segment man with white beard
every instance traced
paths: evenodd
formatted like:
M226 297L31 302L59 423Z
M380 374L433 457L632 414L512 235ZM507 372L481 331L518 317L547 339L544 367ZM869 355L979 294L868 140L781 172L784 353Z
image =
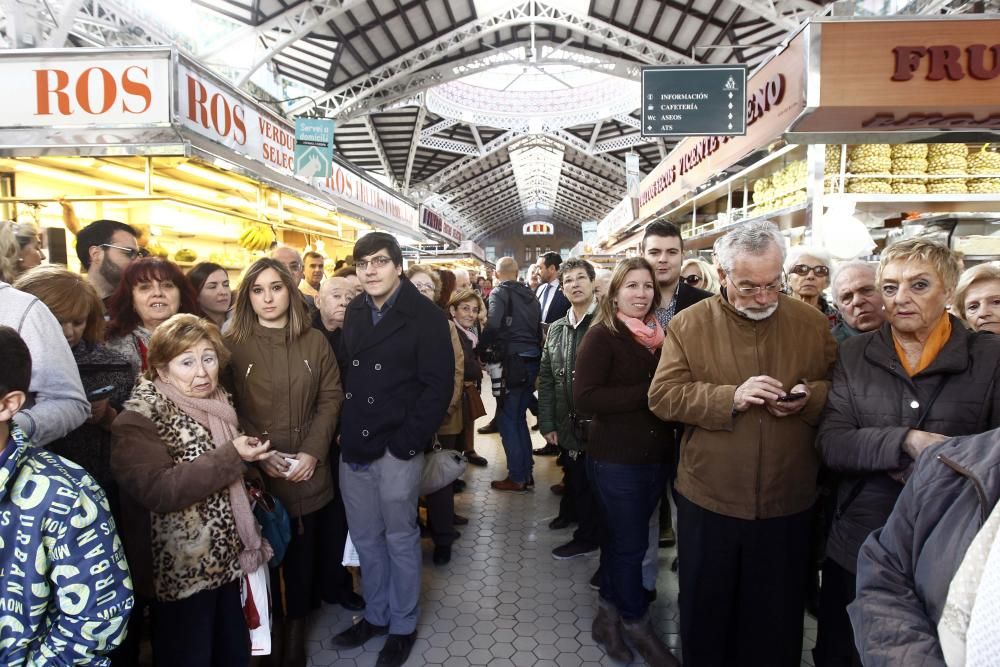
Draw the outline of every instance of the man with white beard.
M816 308L783 294L785 241L774 224L763 220L732 229L716 246L722 292L691 306L671 319L659 364L649 390L649 407L660 419L686 424L675 489L677 493L681 639L686 663L701 665L764 665L779 667L800 665L811 508L815 499L819 456L813 444L838 349L825 318Z

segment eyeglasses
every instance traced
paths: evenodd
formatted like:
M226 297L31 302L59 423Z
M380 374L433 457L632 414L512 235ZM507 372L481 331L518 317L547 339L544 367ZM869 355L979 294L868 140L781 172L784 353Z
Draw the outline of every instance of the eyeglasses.
M784 276L780 279L769 284L742 287L737 285L730 275L725 277L732 283L736 290L741 296L750 297L755 296L761 293L772 294L784 291L786 287Z
M373 265L376 269L384 267L393 261L389 256L380 255L372 258L371 260L356 260L355 265L356 269L360 271L366 271L369 265Z
M465 305L461 305L456 308L460 312L468 314L479 314L481 309L477 306Z
M694 286L700 283L702 279L701 276L694 274L683 277L684 282L689 285Z
M138 257L145 257L149 255L144 249L124 247L111 244L100 244L99 247L106 248L114 248L120 250L128 259L132 260Z
M796 264L790 269L791 273L804 277L811 271L818 277L822 278L828 276L830 272L829 266L821 265L811 266L804 264Z
M434 292L434 286L432 283L418 282L413 282L414 287L419 291L423 293L425 292L432 293Z

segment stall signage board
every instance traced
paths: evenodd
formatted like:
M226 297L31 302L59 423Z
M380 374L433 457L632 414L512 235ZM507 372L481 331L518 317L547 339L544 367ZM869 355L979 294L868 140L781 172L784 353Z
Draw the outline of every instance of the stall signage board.
M461 230L445 221L439 214L425 206L421 206L420 228L428 230L443 238L456 244L462 241L463 237Z
M672 65L642 68L642 135L662 137L714 135L719 136L740 136L746 134L747 70L745 66Z
M597 230L597 241L602 242L612 235L616 234L630 225L636 220L633 214L632 197L625 197L617 204L599 224Z
M809 113L794 124L792 137L799 142L809 141L808 133L877 133L881 136L871 141L886 141L886 134L895 131L1000 130L1000 18L976 16L933 19L850 21L823 20L809 26L811 41L819 47L819 75L811 79ZM855 138L863 142L866 138L862 135Z
M0 78L5 84L5 97L2 123L4 127L100 127L164 125L170 123L170 55L169 51L133 53L109 51L96 54L91 49L80 49L78 53L67 53L39 55L37 51L21 52L7 52L0 62Z
M295 118L295 148L294 157L296 174L307 179L316 178L329 178L332 174L334 143L335 120L329 119L302 118Z
M746 106L746 134L742 136L720 136L714 135L684 138L654 170L644 178L640 186L639 220L647 220L752 152L766 146L782 135L805 108L805 33L799 33L781 53L755 72L749 79Z
M319 189L327 192L338 198L354 204L361 209L393 220L415 231L419 228L418 210L413 204L382 189L341 165L335 162L331 177L317 182Z

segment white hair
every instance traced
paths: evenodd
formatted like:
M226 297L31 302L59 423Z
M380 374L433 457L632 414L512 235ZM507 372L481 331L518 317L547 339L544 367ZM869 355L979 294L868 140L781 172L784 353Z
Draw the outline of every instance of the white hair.
M715 254L720 265L727 274L731 272L737 255L746 254L758 256L764 254L773 246L779 251L783 263L786 255L786 243L777 226L771 221L764 220L747 223L734 228L716 241L714 245Z
M835 298L839 278L847 271L856 269L868 271L871 275L874 284L876 279L877 271L877 264L858 259L838 263L831 275L831 289Z
M832 258L829 252L816 246L800 245L789 249L784 262L784 269L786 273L790 272L792 267L799 263L802 257L812 257L828 268L832 268L833 264Z

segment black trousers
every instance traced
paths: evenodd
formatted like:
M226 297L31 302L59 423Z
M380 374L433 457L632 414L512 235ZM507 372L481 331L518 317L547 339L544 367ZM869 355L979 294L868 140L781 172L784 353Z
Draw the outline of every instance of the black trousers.
M823 562L822 577L822 587L820 592L817 640L813 653L816 667L861 667L862 663L855 647L853 631L846 608L856 597L856 576L828 558Z
M342 568L344 540L336 530L337 522L334 500L317 511L291 519L291 539L280 567L271 569L272 595L276 612L290 619L305 618L319 603L320 595L333 588L332 582Z
M587 470L587 455L583 452L579 452L575 459L566 451L564 468L566 477L564 497L571 497L577 520L577 527L573 535L574 540L596 546L602 545L605 537L604 518L594 491L589 480Z
M785 517L757 520L745 520L724 516L702 508L678 493L679 605L684 664L688 667L799 667L801 659L810 515L808 511Z
M564 491L560 499L558 517L570 522L578 522L578 517L576 503L576 499L570 488L571 482L569 478L568 466L570 462L569 455L569 451L565 449L560 449L560 453L556 460L557 465L563 469L563 483L565 486Z
M427 510L428 526L435 546L449 546L460 536L454 528L454 493L452 484L448 484L441 489L425 496ZM465 442L462 433L451 435L439 435L438 439L443 449L462 451Z
M153 664L157 667L238 667L248 665L251 657L249 633L240 601L240 579L217 588L200 592L184 600L154 603L153 620Z

